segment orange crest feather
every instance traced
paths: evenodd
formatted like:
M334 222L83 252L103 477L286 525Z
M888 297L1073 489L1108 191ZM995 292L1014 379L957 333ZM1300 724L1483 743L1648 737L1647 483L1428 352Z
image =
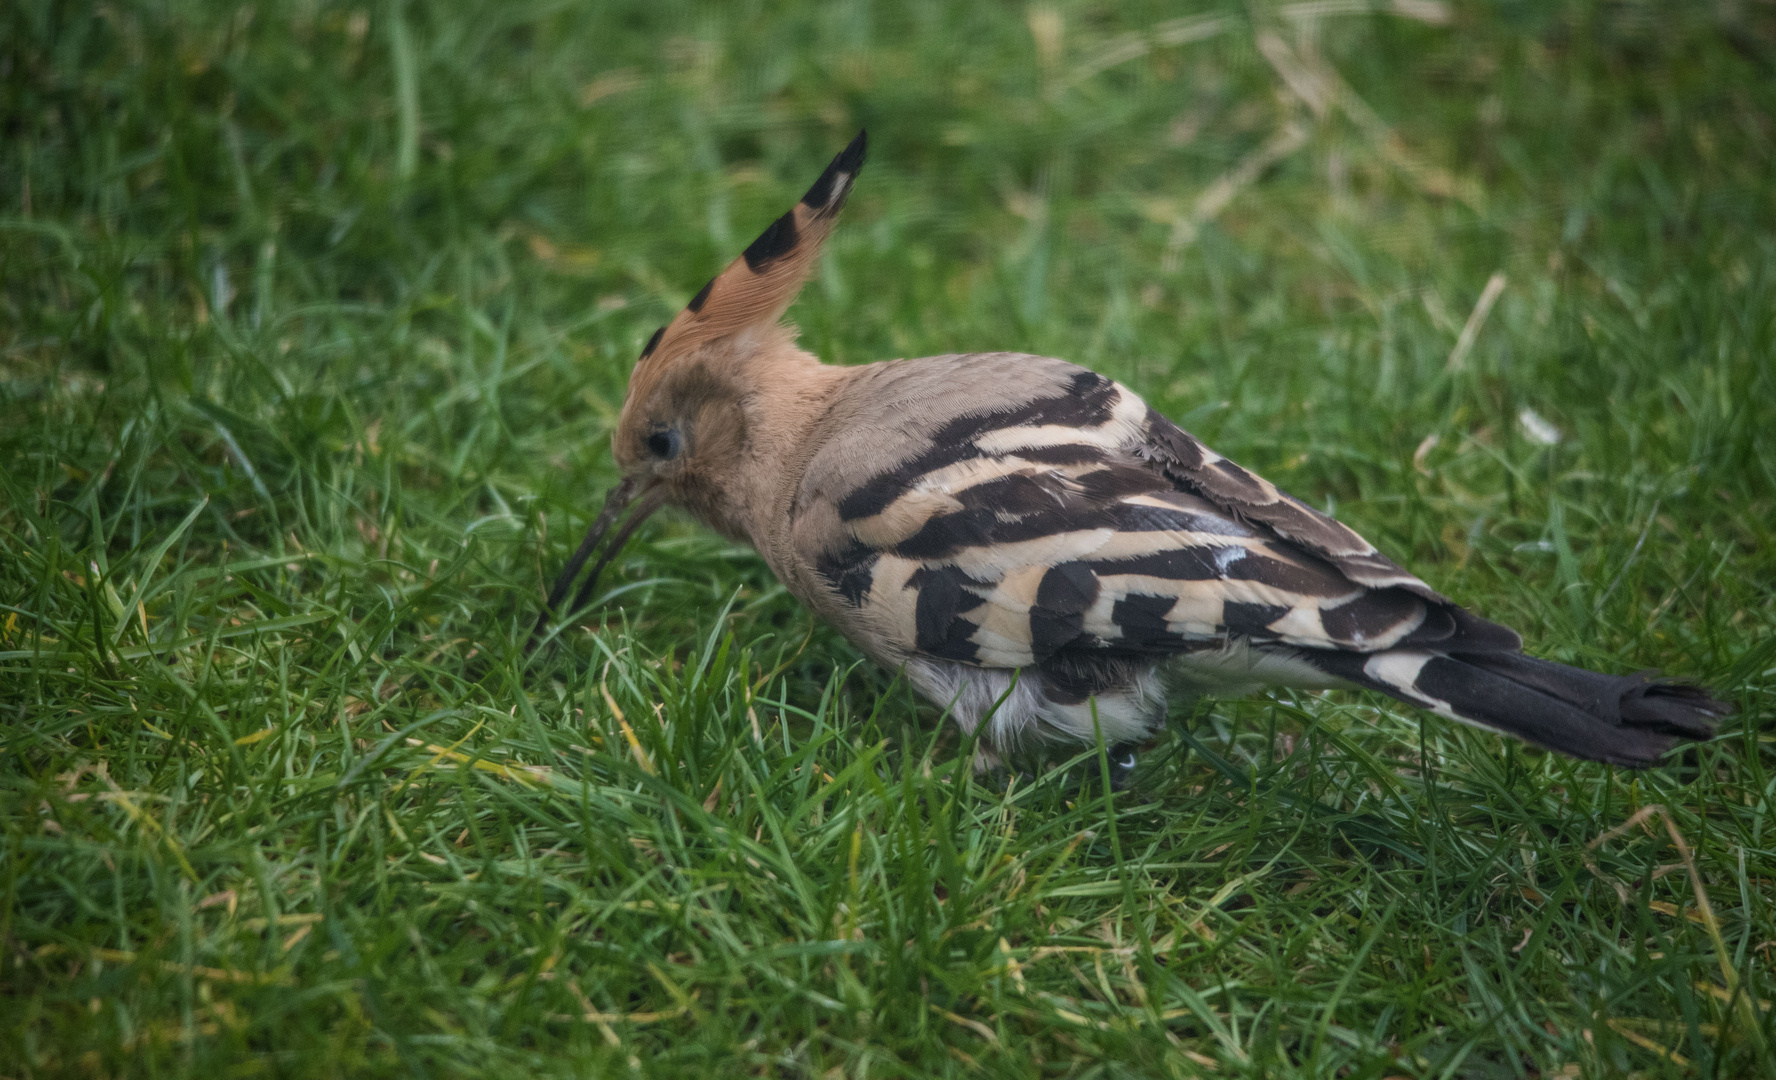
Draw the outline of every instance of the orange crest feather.
M709 281L669 325L656 332L641 355L641 363L689 353L704 344L751 329L775 324L793 301L810 274L863 163L867 146L866 132L862 131L839 153L796 205L776 220L724 270Z

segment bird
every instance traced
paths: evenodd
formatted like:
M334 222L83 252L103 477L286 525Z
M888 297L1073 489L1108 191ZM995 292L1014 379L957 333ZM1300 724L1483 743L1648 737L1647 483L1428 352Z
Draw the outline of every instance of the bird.
M610 538L567 612L583 609L601 572L654 510L676 505L722 536L752 545L791 595L949 716L975 745L980 770L1060 750L1104 747L1118 787L1129 784L1138 751L1167 725L1167 687L1228 693L1270 686L1367 689L1441 716L1582 759L1638 768L1652 766L1679 741L1708 739L1729 708L1695 683L1594 672L1526 655L1518 632L1465 610L1344 525L1212 450L1117 381L1064 360L1014 352L963 353L832 366L802 348L783 316L811 273L865 161L868 133L859 131L790 210L778 218L647 341L631 374L611 445L621 476L546 598L532 642L548 627L586 561Z

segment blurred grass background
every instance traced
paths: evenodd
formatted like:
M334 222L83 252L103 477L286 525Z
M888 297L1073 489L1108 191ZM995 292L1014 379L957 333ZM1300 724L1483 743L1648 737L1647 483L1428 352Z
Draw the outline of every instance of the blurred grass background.
M0 1075L436 1075L1746 1077L1773 1071L1772 681L1776 668L1776 4L1741 2L870 3L81 3L11 0L0 15ZM1642 775L1569 762L1352 694L1178 705L1174 739L1146 759L1136 797L1105 795L1092 760L1031 778L970 780L938 718L789 600L754 555L665 518L628 549L599 616L535 658L520 649L541 593L611 480L607 434L640 343L785 206L862 125L872 156L819 276L793 311L812 349L835 363L980 348L1066 356L1124 380L1214 446L1344 519L1459 601L1522 629L1536 653L1617 672L1653 667L1705 679L1741 708L1715 743Z

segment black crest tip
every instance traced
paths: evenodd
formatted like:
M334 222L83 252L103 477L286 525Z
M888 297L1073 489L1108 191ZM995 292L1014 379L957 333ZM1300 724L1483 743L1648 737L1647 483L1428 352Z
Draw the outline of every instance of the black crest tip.
M699 313L706 302L716 280L712 277L687 304L688 310L694 314Z
M866 158L867 148L867 129L860 129L859 133L832 161L800 201L823 217L837 212L843 205L851 187Z
M762 273L770 263L788 253L796 246L799 236L793 213L789 212L776 219L742 254L748 268L755 273Z
M641 361L647 359L656 349L667 327L662 325L655 331L646 344L640 356Z

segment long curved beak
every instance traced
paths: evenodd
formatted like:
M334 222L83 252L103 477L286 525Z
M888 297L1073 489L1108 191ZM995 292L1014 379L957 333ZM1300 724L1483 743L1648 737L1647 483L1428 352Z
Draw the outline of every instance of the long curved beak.
M562 613L564 617L581 609L591 596L599 576L643 522L665 502L665 488L649 485L638 477L626 476L609 491L601 509L578 548L553 584L531 635L533 645L556 612L581 569L627 507L634 501L635 511L624 521L576 594L571 605Z

